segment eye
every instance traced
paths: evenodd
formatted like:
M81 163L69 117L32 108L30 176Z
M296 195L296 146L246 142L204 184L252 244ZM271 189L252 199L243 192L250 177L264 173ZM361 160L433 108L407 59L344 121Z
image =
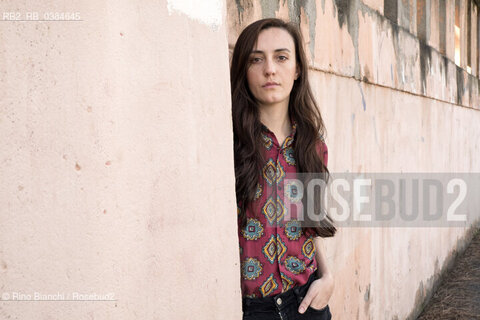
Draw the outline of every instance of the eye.
M250 59L250 62L253 63L257 63L261 61L262 59L259 57L254 57Z
M278 59L282 61L288 60L288 57L281 55L283 56L279 56Z

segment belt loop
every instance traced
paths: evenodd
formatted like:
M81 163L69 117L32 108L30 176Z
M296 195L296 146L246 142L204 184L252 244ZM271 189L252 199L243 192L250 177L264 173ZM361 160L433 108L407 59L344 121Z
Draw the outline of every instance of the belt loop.
M296 286L292 289L294 298L296 300L298 305L300 305L301 302L303 298L300 294L300 288L297 286Z
M315 274L312 273L309 277L308 281L305 284L301 286L296 286L293 288L293 292L296 297L299 305L306 294L312 282L319 278L318 277L315 270L314 272Z
M301 289L297 286L296 285L293 289L294 294L297 296L299 296L300 290Z

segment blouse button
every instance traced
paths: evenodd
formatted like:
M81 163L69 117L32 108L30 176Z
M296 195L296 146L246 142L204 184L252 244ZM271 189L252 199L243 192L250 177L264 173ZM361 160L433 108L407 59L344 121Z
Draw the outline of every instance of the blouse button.
M277 299L277 304L280 305L282 304L282 299L280 298Z

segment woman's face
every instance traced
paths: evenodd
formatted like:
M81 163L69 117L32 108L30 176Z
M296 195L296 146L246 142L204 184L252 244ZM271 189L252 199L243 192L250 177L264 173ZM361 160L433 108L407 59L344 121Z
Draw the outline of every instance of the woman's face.
M294 82L298 75L298 70L296 62L296 57L294 41L291 35L285 30L281 28L273 27L261 31L249 59L249 66L247 72L247 78L249 89L257 100L261 107L264 106L284 104L288 105L289 98Z

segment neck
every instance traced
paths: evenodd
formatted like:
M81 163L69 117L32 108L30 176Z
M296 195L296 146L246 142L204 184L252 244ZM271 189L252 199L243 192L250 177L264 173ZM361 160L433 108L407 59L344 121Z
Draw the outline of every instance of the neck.
M272 131L272 132L287 135L291 132L291 126L290 119L288 113L288 104L286 105L274 105L260 106L260 121Z

